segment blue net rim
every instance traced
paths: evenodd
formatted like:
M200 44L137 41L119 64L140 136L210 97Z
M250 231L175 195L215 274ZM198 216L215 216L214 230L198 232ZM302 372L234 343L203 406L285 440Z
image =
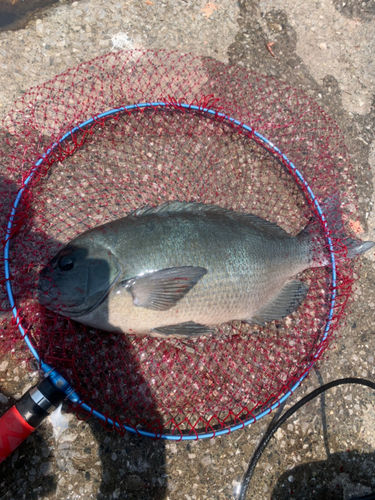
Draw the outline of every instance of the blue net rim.
M138 103L106 111L79 124L66 133L45 152L39 160L35 162L34 166L18 192L12 207L6 230L6 243L4 249L4 263L6 287L12 313L17 323L18 328L30 351L47 377L48 376L55 387L64 393L68 400L90 415L94 415L107 425L116 428L121 432L126 431L155 439L158 438L175 441L204 439L224 435L243 428L259 420L281 405L301 384L312 368L324 349L324 343L328 336L332 320L336 297L336 264L333 246L325 216L311 187L298 169L278 147L250 126L241 122L230 116L212 109L190 104L171 102ZM64 377L55 369L41 359L27 332L22 325L15 302L11 285L9 261L10 238L15 215L23 194L40 167L60 144L71 138L77 133L93 125L99 120L116 117L124 113L130 113L150 108L157 109L166 107L196 112L213 116L229 123L243 130L246 134L256 138L270 153L276 155L287 167L289 171L314 206L324 230L329 251L332 271L332 289L330 299L330 307L323 335L313 359L303 374L285 394L265 410L241 423L212 432L188 434L158 434L129 426L119 422L99 412L83 401L79 395Z

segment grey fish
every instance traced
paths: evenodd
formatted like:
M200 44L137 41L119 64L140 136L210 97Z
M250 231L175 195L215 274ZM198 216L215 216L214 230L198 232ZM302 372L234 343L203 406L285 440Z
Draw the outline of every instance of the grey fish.
M312 220L295 238L277 225L251 214L243 214L211 205L175 201L153 208L147 207L131 212L128 216L86 231L71 241L61 249L41 272L39 282L39 301L48 308L89 326L108 331L168 337L189 337L211 333L214 327L235 319L261 325L273 320L284 318L298 309L308 293L308 287L294 276L309 268L328 265L329 256ZM339 199L336 195L322 205L335 236L340 238L347 247L348 257L353 257L370 249L375 243L354 240L346 236L339 213Z

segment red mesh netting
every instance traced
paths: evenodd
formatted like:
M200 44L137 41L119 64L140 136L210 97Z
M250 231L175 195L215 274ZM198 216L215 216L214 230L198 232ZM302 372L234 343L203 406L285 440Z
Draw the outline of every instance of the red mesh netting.
M344 260L338 264L337 297L328 339L321 345L329 311L332 281L330 266L306 270L301 278L310 285L307 298L297 311L284 320L269 322L266 327L251 326L237 321L222 326L217 334L190 340L162 339L97 331L46 310L35 300L38 274L61 246L86 229L126 215L130 210L147 205L159 205L169 200L193 200L254 214L276 223L294 236L305 226L314 212L305 190L299 186L284 164L252 135L214 115L182 108L177 105L120 113L107 119L96 119L88 129L79 131L55 149L35 175L24 195L15 219L10 251L11 281L20 319L30 333L43 360L59 370L88 404L117 421L156 432L176 430L200 432L241 421L265 408L288 390L304 373L320 347L327 348L352 291L353 266ZM1 124L1 239L5 241L5 224L17 192L40 157L67 132L82 122L108 110L131 104L158 101L195 104L222 112L252 127L278 146L297 167L321 202L334 193L340 192L342 216L348 235L356 219L353 186L347 152L336 124L307 96L283 83L206 58L169 52L138 51L113 53L83 64L24 94ZM9 349L20 335L14 320L10 322L3 269L0 267L2 350ZM316 224L316 231L323 235L321 224ZM333 242L339 252L340 241Z

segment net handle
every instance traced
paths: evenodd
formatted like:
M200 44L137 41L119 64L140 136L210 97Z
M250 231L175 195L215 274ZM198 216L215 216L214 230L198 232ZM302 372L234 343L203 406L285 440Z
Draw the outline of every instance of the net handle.
M48 416L50 411L58 406L65 398L65 394L55 387L48 376L36 386L32 388L23 395L21 399L0 418L0 463L8 457L44 420Z

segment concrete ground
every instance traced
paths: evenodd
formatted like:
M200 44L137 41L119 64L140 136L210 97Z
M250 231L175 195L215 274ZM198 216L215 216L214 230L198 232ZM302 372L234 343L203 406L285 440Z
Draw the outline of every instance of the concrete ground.
M163 48L207 56L274 76L302 89L319 103L339 124L350 152L362 212L367 224L363 238L375 239L375 219L373 178L375 174L374 101L375 66L375 2L351 0L238 0L200 0L81 0L73 3L63 1L40 13L21 30L0 32L0 116L4 117L15 99L26 90L81 62L111 51L127 48ZM267 419L229 436L189 443L168 443L106 432L94 418L83 422L70 415L60 418L68 427L59 434L55 418L45 423L0 467L0 500L38 499L232 499L248 462L268 423ZM324 412L320 400L315 400L292 417L276 434L257 467L248 496L253 499L349 499L375 491L375 393L366 388L347 386L326 393ZM334 347L320 364L320 376L324 383L346 375L374 379L375 323L375 258L372 252L364 255L352 311ZM4 412L36 379L36 372L27 372L9 354L0 360L0 413ZM313 371L301 388L289 400L289 406L321 383Z

